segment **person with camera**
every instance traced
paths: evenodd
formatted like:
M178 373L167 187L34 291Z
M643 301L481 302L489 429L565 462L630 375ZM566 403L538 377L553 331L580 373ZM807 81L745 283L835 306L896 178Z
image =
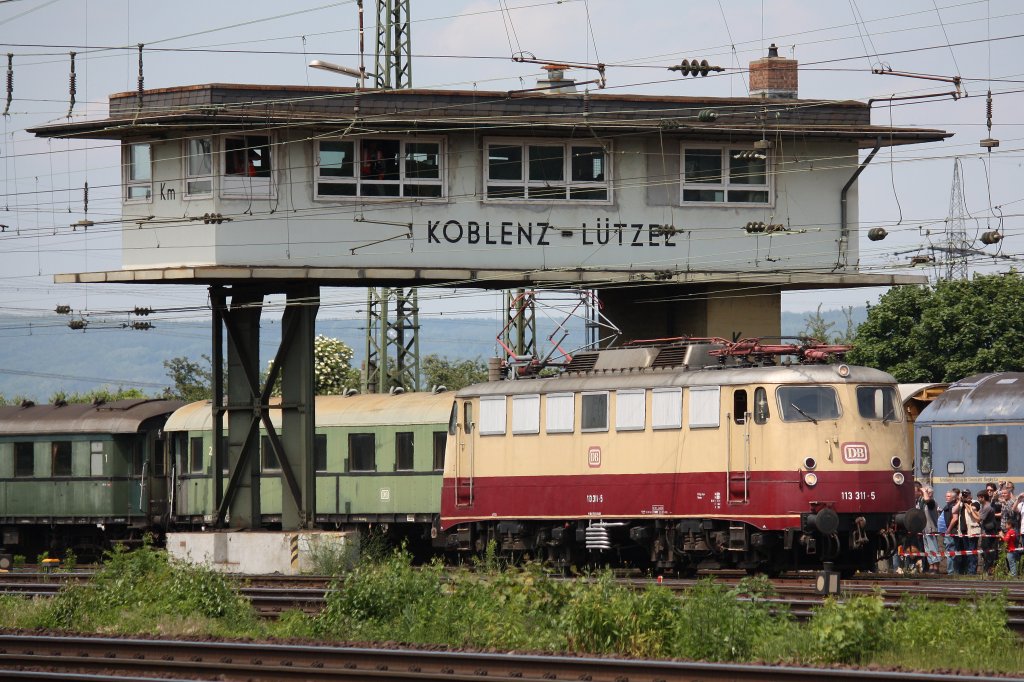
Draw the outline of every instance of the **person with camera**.
M979 504L976 508L970 489L961 491L960 499L952 510L953 521L952 528L955 536L957 553L955 571L959 575L969 574L973 575L977 573L977 557L978 539L981 534Z

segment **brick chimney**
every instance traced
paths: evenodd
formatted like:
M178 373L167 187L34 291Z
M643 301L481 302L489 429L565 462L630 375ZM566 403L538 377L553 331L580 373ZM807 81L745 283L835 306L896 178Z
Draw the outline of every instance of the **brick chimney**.
M772 99L796 99L798 91L798 73L796 60L779 57L777 47L774 43L769 46L769 53L767 57L751 62L749 66L749 88L751 97L762 97Z

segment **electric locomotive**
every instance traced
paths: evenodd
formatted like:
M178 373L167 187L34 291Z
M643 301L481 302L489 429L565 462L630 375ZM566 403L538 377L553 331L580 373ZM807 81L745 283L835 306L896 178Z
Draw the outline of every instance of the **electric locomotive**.
M811 364L842 349L803 346L766 347L756 341L733 343L715 339L577 353L561 377L481 383L459 391L450 417L438 541L450 550L479 551L493 540L502 553L525 554L567 565L595 560L688 573L700 567L732 567L771 572L792 568L815 568L829 562L842 571L867 568L894 550L897 527L922 531L925 517L913 507L912 461L906 454L909 433L894 379L883 371L840 364ZM783 352L794 355L795 363L776 367L772 359Z

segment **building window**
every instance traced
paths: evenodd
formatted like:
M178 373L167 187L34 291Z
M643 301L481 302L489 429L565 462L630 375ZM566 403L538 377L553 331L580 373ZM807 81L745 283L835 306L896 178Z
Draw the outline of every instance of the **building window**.
M327 471L327 434L314 434L314 470L317 472L323 472Z
M190 197L210 195L213 189L212 168L212 138L205 137L185 140L185 194Z
M51 449L52 451L52 475L55 477L64 477L72 475L72 450L71 443L67 441L58 441L52 443Z
M440 141L411 140L382 138L368 138L357 140L323 140L318 142L316 197L322 199L353 197L393 197L439 198L444 196L441 145Z
M521 142L496 141L486 144L486 198L490 200L581 201L608 201L610 190L606 147L592 143L580 144L543 141Z
M444 460L447 437L446 431L435 431L433 434L433 470L439 471L444 469Z
M190 437L190 473L202 473L203 469L203 437Z
M269 436L261 436L261 471L277 471L281 469L280 463Z
M540 395L525 395L512 397L512 434L539 434Z
M682 152L683 161L682 184L682 203L687 204L699 203L712 204L724 203L739 204L766 205L770 203L769 159L764 151L746 147L685 147Z
M988 473L1008 473L1008 443L1006 434L994 434L977 436L977 469L979 474Z
M582 432L608 431L608 392L584 393L581 399L581 428Z
M375 452L375 433L351 433L349 436L349 467L350 471L376 471Z
M411 432L397 432L395 436L395 471L408 471L414 469L414 434Z
M129 202L149 202L152 198L152 146L148 143L136 143L125 146L125 157L124 161L125 171L125 190L124 201Z
M15 464L15 477L34 477L34 444L31 442L17 442L14 444Z
M272 176L272 147L270 137L265 135L242 135L224 137L223 174L221 181L221 193L225 196L252 197L273 195Z

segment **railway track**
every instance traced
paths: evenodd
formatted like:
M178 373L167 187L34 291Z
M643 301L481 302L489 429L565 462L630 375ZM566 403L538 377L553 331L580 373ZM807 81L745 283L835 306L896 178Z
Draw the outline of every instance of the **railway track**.
M24 679L69 680L73 679L112 680L196 679L203 680L338 680L367 679L408 680L493 680L522 682L526 680L589 680L593 682L718 682L723 680L785 682L849 682L870 681L931 682L936 673L913 673L889 671L640 660L627 659L346 647L234 642L185 641L162 639L131 639L96 637L69 637L0 634L0 670ZM1006 677L971 676L974 682L1005 682Z

